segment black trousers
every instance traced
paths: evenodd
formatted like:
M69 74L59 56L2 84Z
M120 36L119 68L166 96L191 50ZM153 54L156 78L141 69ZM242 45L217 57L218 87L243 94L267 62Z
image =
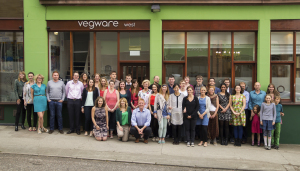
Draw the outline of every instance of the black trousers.
M18 126L19 122L20 115L22 114L22 120L21 122L23 126L24 124L26 115L26 111L24 107L24 102L23 97L19 97L20 101L21 99L20 104L17 104L17 111L15 121L15 126Z
M172 128L173 124L171 123L169 124L168 122L167 127L167 131L166 135L170 136L168 137L171 138L173 137L173 128L172 130L173 126Z
M229 135L229 121L227 121L219 120L219 126L220 132L219 130L220 136L220 138L224 138L224 131L225 133L225 138L228 139Z
M116 111L112 112L108 112L109 122L109 129L110 131L114 131L116 128Z
M200 137L200 141L207 142L208 136L208 126L200 125L199 127L200 131L199 129L200 135L199 139Z
M68 99L68 103L67 106L69 115L70 129L72 131L80 131L80 121L81 105L81 100L79 99Z
M245 109L246 121L246 125L247 126L243 127L243 138L241 138L245 141L247 141L248 135L248 130L251 129L251 121L250 123L251 110Z
M189 142L194 142L195 138L195 131L196 123L197 119L185 119L185 125L186 137L186 141Z
M155 118L151 113L151 125L153 136L154 137L159 137L158 134L158 129L159 127L157 118Z
M143 136L145 140L147 140L149 136L150 136L152 132L151 127L146 127L143 131L144 135L145 136ZM134 135L135 138L138 139L140 138L140 135L137 129L133 126L130 128L130 132L133 136ZM139 128L143 128L143 126L138 126Z
M182 125L172 125L172 134L174 138L174 142L179 142L181 139L181 131Z
M88 132L93 130L93 125L91 117L91 111L93 107L94 106L84 106L85 123L85 131L86 131Z
M27 112L27 120L29 127L36 127L37 121L37 112L34 112L34 105L32 104L27 104L26 108ZM33 110L33 125L31 122L31 114Z

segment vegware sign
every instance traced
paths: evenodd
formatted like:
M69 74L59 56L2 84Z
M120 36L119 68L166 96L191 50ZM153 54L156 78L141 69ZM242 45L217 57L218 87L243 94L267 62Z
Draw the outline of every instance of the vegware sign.
M115 28L119 27L119 22L117 21L109 21L103 20L105 21L78 21L78 25L81 27L87 27L85 28L93 29L97 27L105 27L103 28L115 27ZM124 23L124 27L135 27L135 23Z

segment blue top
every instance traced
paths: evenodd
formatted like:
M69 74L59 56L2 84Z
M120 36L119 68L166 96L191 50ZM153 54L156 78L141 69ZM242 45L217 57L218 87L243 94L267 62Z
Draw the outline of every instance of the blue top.
M215 88L215 94L219 94L217 93L221 92L220 88L216 87Z
M175 92L173 88L174 87L171 87L168 83L169 93L170 95L174 93ZM174 86L174 85L173 84L173 86Z
M244 89L243 95L245 95L246 99L246 104L245 109L248 109L249 97L249 92L245 90Z
M283 112L283 108L281 104L277 104L276 107L276 118L275 123L281 123L281 117L280 113Z
M151 115L149 110L144 108L142 112L141 112L139 108L137 108L134 110L133 111L131 119L131 125L134 126L150 126L151 119Z
M46 88L46 85L45 84L41 84L41 85L39 88L37 84L33 84L31 87L34 91L34 96L38 96L43 95L45 96L46 90L45 92Z
M206 108L206 97L202 98L200 96L199 101L199 110L200 114L203 114L205 112ZM200 125L201 124L201 120L198 116L197 119L196 125Z
M171 113L168 113L167 110L167 105L165 105L163 110L162 111L162 116L165 117L169 115L171 115Z
M256 90L254 90L250 92L249 95L249 103L248 108L251 110L253 110L253 107L256 105L262 106L261 105L264 101L266 94L266 92L261 90L260 91L258 94L254 91Z

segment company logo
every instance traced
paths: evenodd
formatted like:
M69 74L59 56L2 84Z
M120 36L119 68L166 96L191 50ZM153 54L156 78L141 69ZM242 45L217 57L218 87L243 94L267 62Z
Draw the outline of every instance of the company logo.
M109 27L114 26L112 27L117 27L119 26L119 22L117 21L78 21L79 26L82 27L89 27L89 29L94 29L96 27Z

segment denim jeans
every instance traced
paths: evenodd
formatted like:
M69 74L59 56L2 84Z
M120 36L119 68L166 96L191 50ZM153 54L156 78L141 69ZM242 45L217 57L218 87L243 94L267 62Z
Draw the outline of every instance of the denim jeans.
M57 117L58 125L58 129L61 130L63 129L62 112L62 103L60 102L54 101L50 101L49 103L50 119L50 130L54 130L55 118L56 115Z

